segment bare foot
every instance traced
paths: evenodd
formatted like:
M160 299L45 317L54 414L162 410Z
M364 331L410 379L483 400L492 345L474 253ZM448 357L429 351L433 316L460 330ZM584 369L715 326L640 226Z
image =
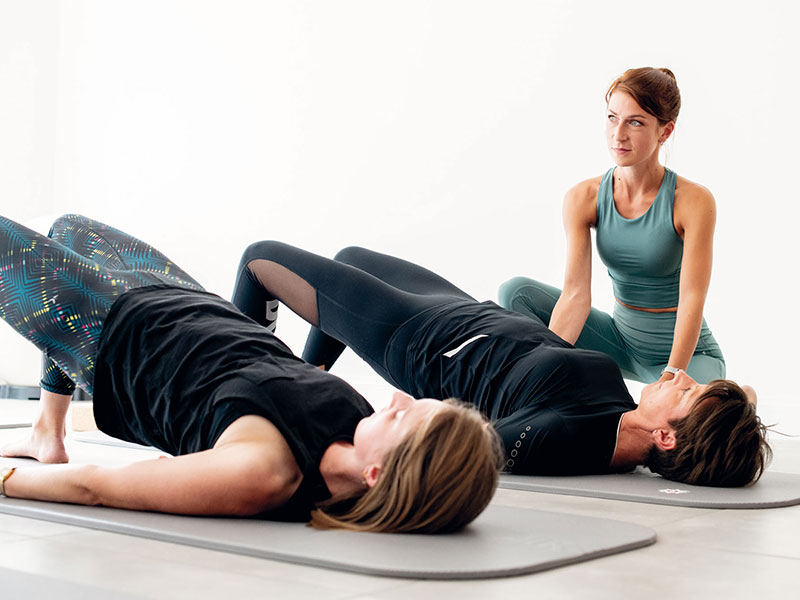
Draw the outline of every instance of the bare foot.
M0 456L7 457L28 457L33 458L42 463L67 463L69 459L65 447L63 435L38 432L35 427L29 438L12 442L0 448Z

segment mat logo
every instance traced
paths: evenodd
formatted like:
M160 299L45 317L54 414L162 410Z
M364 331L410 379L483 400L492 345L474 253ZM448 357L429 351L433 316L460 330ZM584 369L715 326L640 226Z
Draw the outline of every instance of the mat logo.
M689 490L685 490L673 488L668 488L664 489L660 489L659 492L667 494L679 494L690 493L690 491Z

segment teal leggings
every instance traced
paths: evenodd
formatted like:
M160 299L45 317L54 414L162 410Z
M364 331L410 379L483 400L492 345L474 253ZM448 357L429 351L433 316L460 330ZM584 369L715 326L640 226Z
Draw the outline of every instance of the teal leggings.
M625 378L647 383L660 379L661 371L667 364L672 346L676 313L652 313L631 309L615 302L613 316L592 308L575 346L581 348L601 351L612 357L620 367ZM502 284L499 290L499 303L502 307L513 310L549 325L551 314L562 291L554 287L525 277L516 277ZM686 372L699 383L725 378L726 369L723 355L704 319L700 336L692 359Z

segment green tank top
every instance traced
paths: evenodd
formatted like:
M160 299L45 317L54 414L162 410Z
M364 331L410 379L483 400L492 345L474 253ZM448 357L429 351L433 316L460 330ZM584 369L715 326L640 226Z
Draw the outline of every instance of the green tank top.
M597 197L596 242L599 256L607 268L612 282L615 298L624 303L641 308L666 308L678 305L683 242L674 227L673 210L676 173L666 168L660 188L653 203L644 214L633 219L626 219L618 213L613 199L613 167L602 178Z

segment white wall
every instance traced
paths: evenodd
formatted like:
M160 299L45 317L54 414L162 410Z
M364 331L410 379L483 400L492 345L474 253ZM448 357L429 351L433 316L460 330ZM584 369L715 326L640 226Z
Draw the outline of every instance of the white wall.
M360 244L415 260L439 271L477 297L493 298L498 283L518 273L561 284L564 246L559 207L565 190L579 180L602 173L611 165L603 140L603 93L613 78L629 66L669 66L677 75L684 106L666 164L714 191L719 213L714 275L705 315L725 351L731 377L757 385L763 397L783 395L795 364L792 341L800 338L794 304L798 195L793 177L798 161L797 64L800 48L786 1L747 2L443 1L202 1L188 0L33 2L0 0L0 158L2 213L23 220L76 211L116 224L154 243L214 291L229 296L239 254L250 240L277 238L328 254L347 244ZM610 287L599 263L595 275L595 304L611 307ZM300 349L304 327L282 321L281 330L293 348Z
M51 0L30 2L0 0L0 214L26 221L54 211L54 178L57 95L57 77L59 14L56 2ZM0 319L0 383L9 380L14 383L37 383L39 362L38 352Z
M56 96L58 13L55 2L11 2L0 0L0 204L3 214L13 213L20 218L28 218L50 209L53 199L54 137L56 129Z

